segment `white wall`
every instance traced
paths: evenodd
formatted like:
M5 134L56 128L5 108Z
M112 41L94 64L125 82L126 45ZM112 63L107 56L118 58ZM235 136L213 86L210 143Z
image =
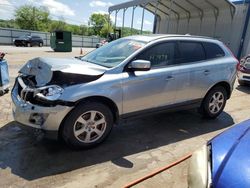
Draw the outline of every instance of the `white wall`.
M201 19L197 16L192 16L188 26L188 20L187 18L179 20L179 26L176 16L172 14L170 19L169 28L168 27L168 17L162 17L160 22L156 22L161 26L157 33L170 34L186 34L206 36L216 38L224 42L233 51L235 55L237 55L240 44L243 29L247 10L248 3L246 6L242 5L237 5L236 13L232 21L230 11L229 9L221 10L218 17L216 28L215 27L215 17L213 12L211 11L204 12L204 16L201 25ZM246 43L243 53L250 52L250 43ZM247 36L250 42L250 27Z

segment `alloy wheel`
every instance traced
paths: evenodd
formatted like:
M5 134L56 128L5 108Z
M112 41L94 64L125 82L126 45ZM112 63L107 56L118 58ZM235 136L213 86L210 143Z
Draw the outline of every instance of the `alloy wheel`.
M100 138L101 138L105 131L107 126L107 123L105 117L101 112L95 111L88 111L83 114L75 121L73 129L74 133L74 135L80 142L87 143L92 143L96 141Z
M222 108L225 101L225 100L224 96L222 92L217 92L213 94L209 102L209 111L213 114L215 114L219 112Z

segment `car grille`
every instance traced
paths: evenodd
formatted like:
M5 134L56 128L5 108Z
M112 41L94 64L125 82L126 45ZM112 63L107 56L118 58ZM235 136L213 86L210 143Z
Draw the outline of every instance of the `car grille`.
M243 76L243 79L249 79L250 81L250 76Z

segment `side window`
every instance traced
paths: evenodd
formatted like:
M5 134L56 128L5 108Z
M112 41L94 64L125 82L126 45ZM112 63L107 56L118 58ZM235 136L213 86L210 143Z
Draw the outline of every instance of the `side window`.
M175 50L176 43L174 42L165 42L167 43L163 43L157 44L154 46L146 50L137 56L136 59L138 59L147 60L151 62L152 67L161 67L165 66L172 65L174 64Z
M201 43L197 42L187 41L182 41L178 43L178 48L179 52L176 60L176 64L187 63L195 62L205 60L206 58L205 52L203 47Z
M207 42L204 42L203 45L205 49L206 53L207 60L208 59L212 59L221 57L225 56L225 54L223 50L216 44Z

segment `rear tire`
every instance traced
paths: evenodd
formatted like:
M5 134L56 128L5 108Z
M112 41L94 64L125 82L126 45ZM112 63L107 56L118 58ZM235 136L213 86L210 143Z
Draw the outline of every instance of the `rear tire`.
M214 119L220 115L224 109L227 99L227 93L224 87L220 86L216 86L209 91L203 101L199 111L205 118Z
M84 103L81 103L73 109L70 113L66 118L62 125L61 136L68 146L74 149L86 149L94 147L103 142L108 136L112 129L114 123L114 119L111 110L105 105L101 103L93 102L88 102Z

